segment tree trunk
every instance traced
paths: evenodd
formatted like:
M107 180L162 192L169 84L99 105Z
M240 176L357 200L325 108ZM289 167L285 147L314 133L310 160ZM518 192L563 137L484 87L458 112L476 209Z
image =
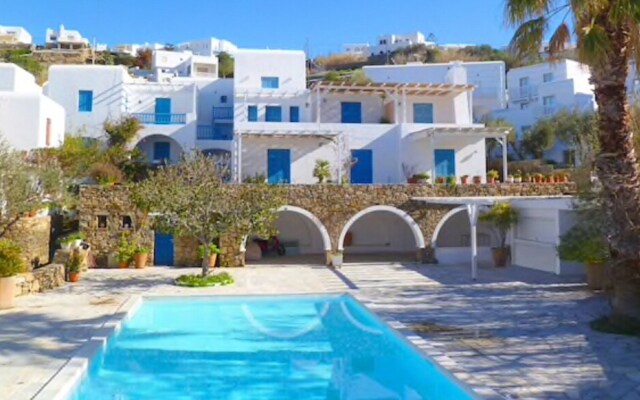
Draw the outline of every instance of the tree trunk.
M596 158L595 166L602 186L603 203L609 222L609 239L613 252L613 292L611 321L615 324L640 325L640 173L633 142L633 132L631 123L625 83L627 77L629 33L619 26L607 26L607 22L600 21L606 28L614 47L606 57L606 61L599 65L592 66L592 81L595 87L595 95L598 106L598 120L600 151Z
M205 244L204 245L204 257L203 257L201 265L202 269L202 276L205 277L209 275L210 271L210 267L209 263L210 259L209 255L210 253L210 247L211 243L209 242Z

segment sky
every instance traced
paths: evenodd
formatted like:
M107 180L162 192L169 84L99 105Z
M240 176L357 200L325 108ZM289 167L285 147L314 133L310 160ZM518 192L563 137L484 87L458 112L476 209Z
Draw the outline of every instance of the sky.
M498 47L508 44L514 29L505 26L503 15L504 0L314 0L81 0L62 0L53 2L49 0L0 0L0 25L23 26L31 33L37 43L44 42L46 27L56 28L63 23L67 29L78 30L91 41L113 45L129 43L176 43L210 37L226 39L244 48L303 49L307 46L312 56L339 52L344 43L373 43L378 35L393 33L399 34L420 31L427 35L433 32L439 44L454 43L488 44Z

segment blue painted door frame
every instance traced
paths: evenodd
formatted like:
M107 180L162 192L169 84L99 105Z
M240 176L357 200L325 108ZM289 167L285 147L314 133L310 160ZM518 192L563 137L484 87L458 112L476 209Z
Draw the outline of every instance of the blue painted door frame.
M359 150L352 150L351 153L353 164L351 170L351 184L373 184L373 157L372 150L366 149L361 149Z
M267 154L268 162L268 182L271 184L286 184L291 183L291 179L290 175L291 171L291 155L289 149L269 149Z
M154 249L154 265L160 265L173 266L175 261L174 260L174 239L172 235L164 234L159 232L155 232Z
M172 106L170 98L155 98L155 124L169 124L171 121L171 110Z
M435 177L441 177L456 176L455 154L455 150L447 149L437 149L434 151Z

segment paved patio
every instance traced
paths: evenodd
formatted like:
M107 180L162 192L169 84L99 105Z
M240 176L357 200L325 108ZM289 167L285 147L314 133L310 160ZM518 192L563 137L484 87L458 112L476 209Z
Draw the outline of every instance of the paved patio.
M607 302L603 296L592 294L580 283L525 269L480 269L479 282L470 283L468 266L423 266L386 263L349 264L336 273L323 267L265 265L231 271L236 281L233 286L205 289L182 289L170 284L173 278L188 271L183 269L151 268L144 270L95 270L85 275L82 282L43 294L20 298L16 309L0 313L0 399L30 399L101 326L134 294L214 294L219 295L286 294L350 292L385 318L397 320L415 328L432 345L446 354L468 373L465 380L474 385L488 386L508 399L640 399L640 339L591 332L587 322L607 312Z

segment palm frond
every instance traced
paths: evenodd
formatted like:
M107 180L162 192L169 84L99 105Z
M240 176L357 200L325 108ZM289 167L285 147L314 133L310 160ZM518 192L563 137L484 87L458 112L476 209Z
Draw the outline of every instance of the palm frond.
M569 27L567 23L563 22L558 26L553 34L550 39L549 44L549 53L552 59L553 58L565 49L567 43L569 43L571 39L571 32Z
M507 0L505 6L505 20L512 25L518 25L526 21L547 15L551 10L555 2L554 0Z
M548 21L546 17L542 16L525 22L517 29L509 45L510 50L520 56L527 56L538 53L548 27Z
M611 47L610 39L604 28L600 24L592 23L578 29L582 29L578 36L578 53L581 61L591 66L598 65L607 60L607 56Z

